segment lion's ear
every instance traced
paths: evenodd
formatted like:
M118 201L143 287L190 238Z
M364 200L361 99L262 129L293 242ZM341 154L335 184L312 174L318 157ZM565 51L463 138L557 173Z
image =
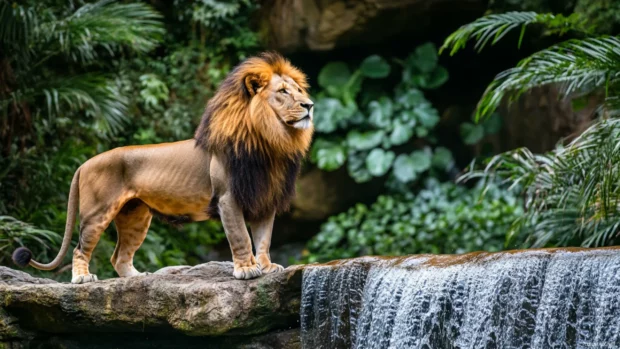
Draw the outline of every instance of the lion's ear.
M245 77L244 82L245 87L249 95L253 97L258 91L258 90L266 85L266 81L259 75L255 74L250 74Z

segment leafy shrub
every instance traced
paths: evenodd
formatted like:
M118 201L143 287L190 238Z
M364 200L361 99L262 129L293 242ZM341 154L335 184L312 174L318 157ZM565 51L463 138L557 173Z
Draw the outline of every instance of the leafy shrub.
M366 255L399 255L423 253L461 253L480 250L493 251L502 250L513 221L523 214L522 202L513 192L505 190L495 185L490 185L484 197L481 185L471 189L448 182L441 184L433 179L428 179L424 189L415 195L410 193L393 196L382 196L370 207L359 204L345 212L331 218L322 227L319 233L308 243L306 261L312 262Z
M332 171L346 165L350 176L357 182L361 183L387 174L391 170L392 178L401 183L410 183L432 168L443 172L453 165L452 154L447 148L438 147L432 150L430 146L411 152L411 148L403 147L415 138L423 139L428 144L435 143L431 132L439 121L439 113L424 96L422 89L436 89L448 80L448 71L437 63L437 50L431 42L418 47L404 60L394 60L401 67L401 80L392 93L386 93L367 85L390 76L393 67L383 58L377 55L368 56L353 72L345 62L331 62L322 69L318 77L318 83L322 90L317 94L315 124L318 135L311 150L310 158L320 169Z

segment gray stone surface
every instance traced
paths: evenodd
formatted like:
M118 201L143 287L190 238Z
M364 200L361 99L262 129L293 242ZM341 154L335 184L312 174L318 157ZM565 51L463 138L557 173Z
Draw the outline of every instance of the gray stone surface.
M70 335L107 332L122 333L143 333L200 336L242 335L246 336L267 333L274 330L295 328L299 326L299 305L301 289L301 267L291 267L280 273L266 275L253 280L235 280L232 276L232 262L211 262L193 267L186 266L164 268L151 275L129 278L117 278L81 285L74 285L45 279L35 278L23 272L0 266L0 342L9 342L15 339L33 338L43 333L47 335Z

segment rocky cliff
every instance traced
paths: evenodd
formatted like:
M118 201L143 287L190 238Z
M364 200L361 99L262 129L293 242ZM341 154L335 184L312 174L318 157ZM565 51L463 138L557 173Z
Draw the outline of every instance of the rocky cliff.
M182 341L183 346L261 348L294 348L299 346L298 335L301 286L301 267L292 267L283 272L248 281L232 279L232 263L211 262L193 267L186 266L165 268L151 275L133 278L116 278L83 285L75 285L37 278L23 272L0 266L0 347L16 348L39 347L42 342L45 347L79 347L106 348L131 346L140 348L153 347L178 347Z

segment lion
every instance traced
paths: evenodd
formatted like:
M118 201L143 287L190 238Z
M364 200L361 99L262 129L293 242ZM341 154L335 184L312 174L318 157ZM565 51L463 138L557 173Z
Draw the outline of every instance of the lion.
M144 275L133 267L133 256L145 239L153 215L160 215L174 222L203 221L209 219L221 220L231 249L234 267L233 276L237 279L252 279L264 274L281 271L284 267L271 262L269 251L275 216L287 210L294 194L301 163L308 150L313 134L313 103L309 96L306 76L286 59L274 52L266 52L242 61L229 73L208 103L193 139L161 144L119 147L95 156L78 167L71 183L65 230L61 248L56 258L46 265L35 261L30 250L22 246L13 253L13 261L22 268L28 265L41 270L51 270L58 267L70 246L74 224L79 205L79 241L73 253L71 282L79 284L97 281L97 276L89 272L89 260L102 233L114 220L118 237L116 246L110 261L120 277ZM254 255L246 221L250 226L256 254Z

